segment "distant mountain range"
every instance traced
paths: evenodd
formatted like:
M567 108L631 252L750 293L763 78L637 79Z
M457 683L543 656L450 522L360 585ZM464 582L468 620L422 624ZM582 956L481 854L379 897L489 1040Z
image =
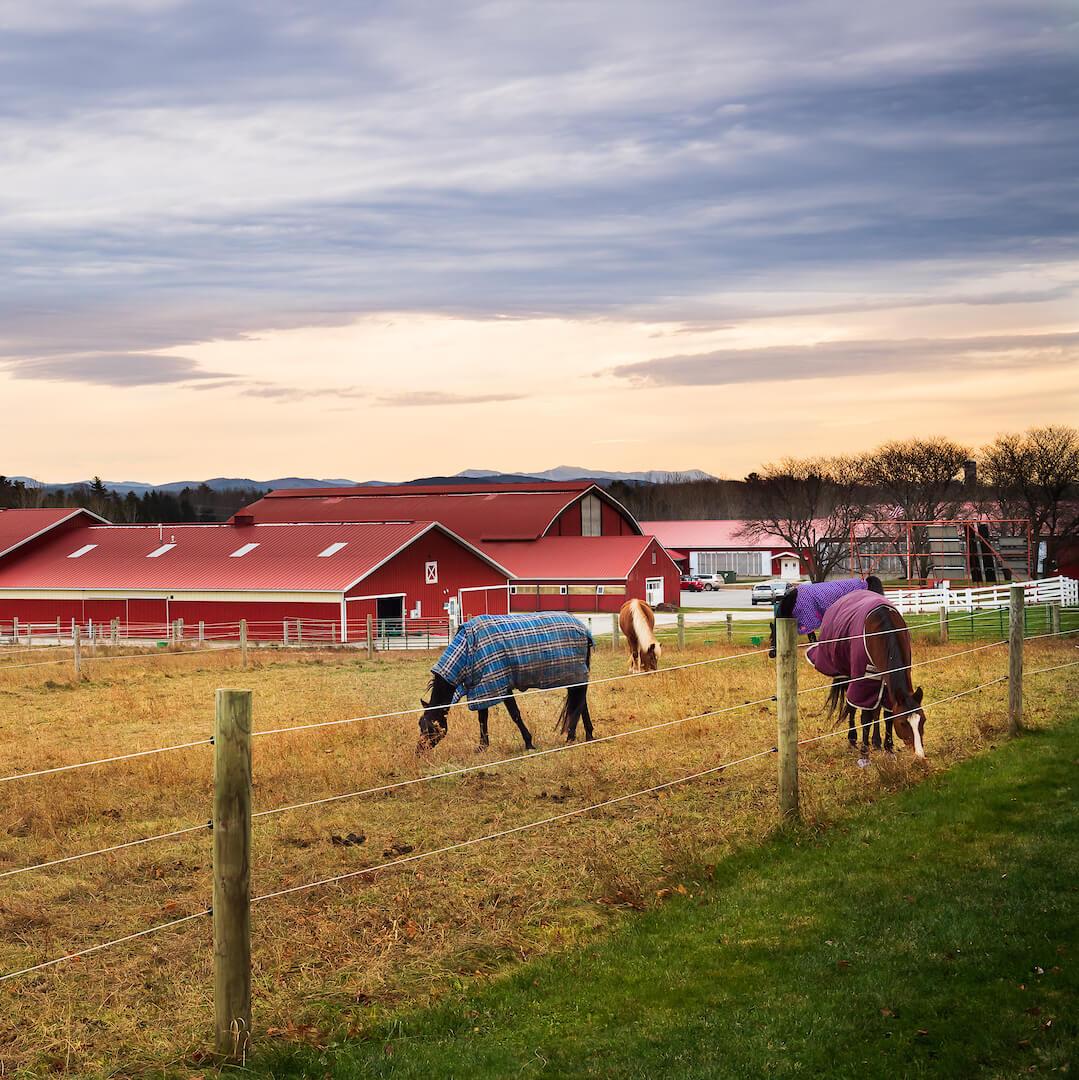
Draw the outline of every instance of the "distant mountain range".
M613 472L565 466L555 468L528 474L510 474L481 469L468 469L452 476L426 477L403 482L413 484L438 483L444 484L473 482L494 483L527 482L531 480L550 480L563 481L589 479L608 484L617 481L641 484L660 484L680 481L716 479L702 470L669 471ZM360 486L385 486L396 481L329 479L286 477L260 481L248 478L218 477L206 480L178 481L155 485L143 482L102 480L105 487L122 495L133 493L137 496L153 491L178 495L184 488L196 488L203 483L213 491L241 489L276 490L283 489ZM23 482L26 486L48 490L67 489L92 484L90 479L62 483L44 482L26 476L10 476L7 480Z

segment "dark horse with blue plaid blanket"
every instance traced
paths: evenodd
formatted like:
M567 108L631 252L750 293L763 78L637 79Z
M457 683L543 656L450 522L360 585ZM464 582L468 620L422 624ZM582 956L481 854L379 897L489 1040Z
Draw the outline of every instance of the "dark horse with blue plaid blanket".
M444 738L448 730L447 713L451 704L467 696L470 709L479 713L480 747L488 746L488 713L491 705L503 703L519 730L527 749L534 749L531 734L524 723L513 694L515 690L567 688L567 696L560 715L560 730L566 733L568 743L575 740L578 720L583 721L586 740L592 740L593 729L587 703L587 693L593 640L587 629L574 617L555 613L538 613L533 615L479 616L465 622L433 668L428 700L421 700L424 712L420 720L421 748L433 747Z

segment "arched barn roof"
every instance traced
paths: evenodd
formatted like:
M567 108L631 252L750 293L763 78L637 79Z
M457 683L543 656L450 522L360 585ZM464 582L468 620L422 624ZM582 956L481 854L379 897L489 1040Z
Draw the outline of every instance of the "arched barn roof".
M373 521L437 521L472 541L534 540L546 534L560 514L589 493L616 509L633 534L640 535L642 530L629 511L597 485L588 481L569 482L461 485L410 485L276 490L239 513L253 516L256 523L278 522Z

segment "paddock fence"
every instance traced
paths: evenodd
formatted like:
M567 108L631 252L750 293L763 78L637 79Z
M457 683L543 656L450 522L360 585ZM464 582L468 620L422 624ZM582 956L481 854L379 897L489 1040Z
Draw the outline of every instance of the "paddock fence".
M222 1061L243 1063L252 1047L252 1017L250 912L252 905L335 885L475 847L666 791L774 755L777 759L777 823L799 821L799 755L808 745L849 734L844 727L806 738L799 734L800 700L830 690L831 680L799 688L799 671L807 672L792 620L779 620L774 694L619 731L592 739L431 772L352 791L330 793L322 798L253 811L251 749L253 739L338 725L417 717L424 710L416 708L255 730L252 725L252 690L217 690L214 732L203 739L0 776L0 788L41 777L199 747L213 748L215 787L210 818L181 828L1 871L0 879L47 871L52 867L202 832L213 840L213 900L203 907L125 935L0 974L2 984L205 918L212 919L214 942L215 1051ZM763 705L776 706L776 737L754 752L654 784L523 823L355 869L254 894L251 887L251 843L253 826L265 819L301 809L358 799L475 772L527 764L555 754L601 754L614 742ZM1077 659L1030 668L1024 665L1025 641L1069 639L1078 629L1058 629L1024 637L1026 588L1011 586L1008 636L913 663L912 668L954 661L987 650L1008 648L1008 673L923 704L927 711L1007 683L1009 732L1017 736L1023 729L1024 686L1030 678L1079 666ZM590 684L677 677L678 671L750 660L765 662L766 647L640 672L591 680ZM913 625L912 633L935 631L936 622ZM564 687L530 691L526 696L563 691Z

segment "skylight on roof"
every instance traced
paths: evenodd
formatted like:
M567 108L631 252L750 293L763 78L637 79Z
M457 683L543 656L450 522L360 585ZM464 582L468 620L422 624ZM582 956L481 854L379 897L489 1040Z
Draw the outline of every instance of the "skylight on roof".
M235 551L231 553L229 557L236 558L245 556L259 546L259 542L251 542L243 545Z
M177 545L174 543L165 543L160 546L151 552L145 557L149 558L156 558L165 554Z
M67 556L69 558L80 558L99 545L91 543L84 545Z
M323 558L329 557L340 551L347 546L347 542L335 542L326 548L318 554L318 557Z

